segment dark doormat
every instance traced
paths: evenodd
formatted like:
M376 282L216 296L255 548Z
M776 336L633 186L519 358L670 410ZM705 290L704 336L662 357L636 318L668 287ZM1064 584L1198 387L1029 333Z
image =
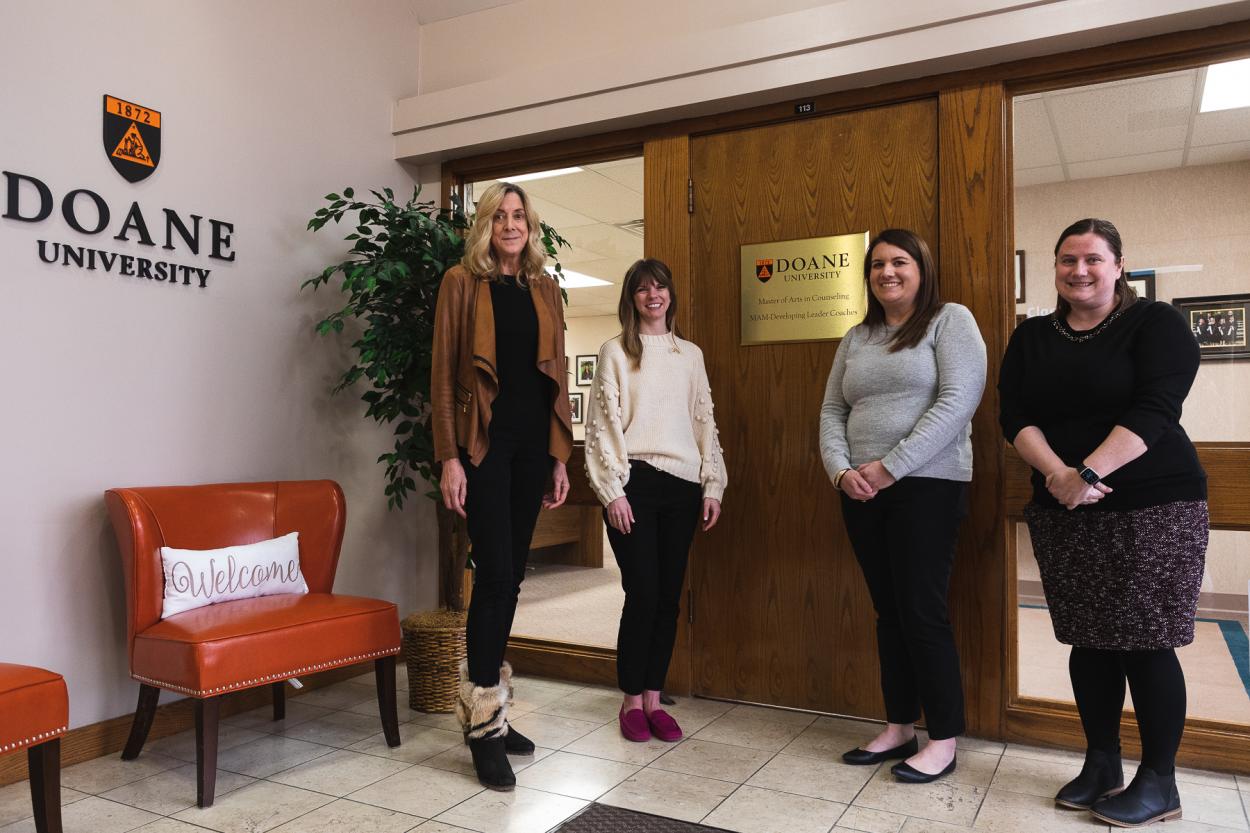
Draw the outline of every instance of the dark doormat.
M727 833L721 829L591 802L587 808L558 827L551 833Z

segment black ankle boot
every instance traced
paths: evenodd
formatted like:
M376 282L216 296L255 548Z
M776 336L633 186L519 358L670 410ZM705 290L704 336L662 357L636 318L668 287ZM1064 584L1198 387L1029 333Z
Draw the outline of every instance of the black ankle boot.
M1084 764L1080 774L1061 788L1055 797L1056 804L1067 808L1087 810L1099 799L1119 794L1124 788L1123 770L1120 755L1094 749L1087 749Z
M490 738L470 738L469 743L475 770L479 781L482 785L493 790L510 791L515 787L516 779L506 755L504 738L498 736Z
M1117 826L1134 827L1181 817L1181 806L1174 773L1161 776L1146 766L1139 766L1137 773L1128 788L1118 795L1097 801L1091 808L1091 813L1097 818Z

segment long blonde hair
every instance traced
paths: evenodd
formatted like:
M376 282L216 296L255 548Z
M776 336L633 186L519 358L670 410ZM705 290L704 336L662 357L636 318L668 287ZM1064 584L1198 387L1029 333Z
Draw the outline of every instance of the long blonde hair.
M466 239L464 254L460 263L473 275L498 280L501 275L497 258L491 244L493 219L504 199L509 193L518 195L525 213L528 230L528 239L522 254L517 279L521 285L527 285L529 280L543 275L546 255L543 245L540 220L524 190L518 186L507 182L497 182L487 188L476 205L476 213Z
M640 259L630 266L624 277L618 308L618 318L622 327L622 345L634 368L640 368L642 353L639 316L633 296L644 283L651 282L667 289L669 293L669 304L666 314L666 326L674 336L682 336L675 322L678 301L671 272L666 264L656 259Z

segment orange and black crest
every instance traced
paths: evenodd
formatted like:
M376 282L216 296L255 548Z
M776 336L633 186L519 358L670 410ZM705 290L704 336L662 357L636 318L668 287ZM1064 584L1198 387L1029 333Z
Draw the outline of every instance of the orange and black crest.
M763 283L768 282L773 274L773 259L756 259L756 277Z
M103 145L110 162L120 175L132 183L141 181L154 172L159 163L161 151L161 115L159 111L113 97L109 95L103 95Z

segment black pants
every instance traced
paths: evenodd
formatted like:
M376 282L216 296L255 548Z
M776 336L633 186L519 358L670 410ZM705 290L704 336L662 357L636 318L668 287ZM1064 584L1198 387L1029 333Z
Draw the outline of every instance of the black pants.
M461 458L467 477L467 490L465 507L475 569L473 589L466 626L467 655L470 679L477 685L485 687L497 685L524 575L531 541L553 464L545 444L523 443L492 436L490 448L479 466L473 466L463 453Z
M1183 733L1187 702L1183 672L1173 649L1127 651L1074 647L1070 653L1069 667L1075 697L1089 748L1115 754L1120 750L1120 722L1125 699L1126 680L1131 691L1142 747L1141 763L1159 774L1169 774L1174 770L1175 757Z
M944 479L905 477L864 503L842 495L843 514L847 532L865 577L877 616L877 637L882 689L889 723L910 724L919 720L922 707L932 739L954 738L965 730L964 709L959 660L947 611L947 597L958 525L967 512L966 484Z
M681 593L690 546L700 517L702 502L700 485L663 472L641 461L630 461L631 473L625 491L635 519L629 534L623 534L608 525L607 534L621 572L625 599L618 636L618 685L625 694L640 695L645 690L662 690L671 658L676 633Z

